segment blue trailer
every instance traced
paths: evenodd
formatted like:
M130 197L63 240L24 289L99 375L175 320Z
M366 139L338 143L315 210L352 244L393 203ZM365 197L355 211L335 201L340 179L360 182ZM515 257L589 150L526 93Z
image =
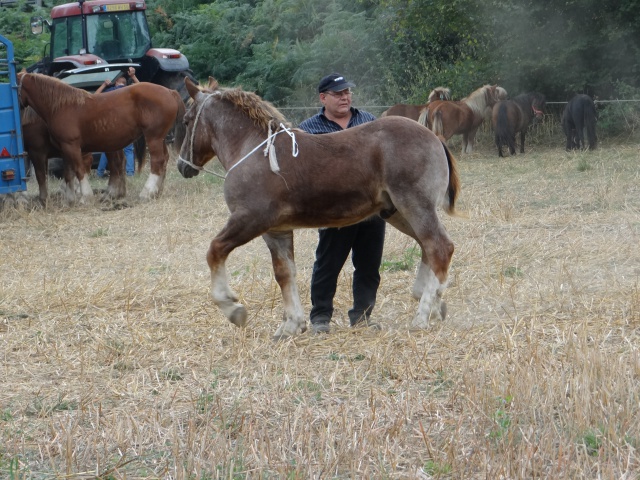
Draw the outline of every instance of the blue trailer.
M13 46L8 39L0 35L0 194L5 194L23 191L27 191L26 178L26 167L25 162L26 156L24 151L18 99L18 88Z

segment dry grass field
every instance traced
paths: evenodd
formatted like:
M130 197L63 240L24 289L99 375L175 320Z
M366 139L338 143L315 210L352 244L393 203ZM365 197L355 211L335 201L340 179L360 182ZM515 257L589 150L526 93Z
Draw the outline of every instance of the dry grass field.
M230 324L210 300L205 250L226 219L221 180L211 176L182 179L172 164L163 197L145 204L136 199L146 177L131 180L126 202L70 207L60 205L57 181L51 180L52 201L47 209L5 209L0 216L0 478L23 479L276 479L386 478L421 479L640 479L640 173L638 144L607 145L594 152L564 152L561 139L554 148L535 143L526 154L500 160L487 140L473 155L458 156L463 187L459 207L469 218L443 218L456 247L447 292L448 318L423 331L409 331L417 305L410 294L417 257L412 241L390 227L387 232L381 286L374 316L383 326L382 332L348 328L351 268L347 265L340 280L333 333L325 336L302 335L283 342L270 340L280 321L281 303L267 248L259 238L235 251L227 264L233 287L249 309L250 323L243 331ZM308 289L317 235L315 229L296 232L298 282L305 310L309 311ZM38 194L35 182L29 184L29 196Z

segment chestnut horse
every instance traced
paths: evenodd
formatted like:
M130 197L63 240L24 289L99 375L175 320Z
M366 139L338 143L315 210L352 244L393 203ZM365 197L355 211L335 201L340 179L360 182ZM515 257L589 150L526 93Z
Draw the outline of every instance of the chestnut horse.
M406 117L418 121L421 113L431 102L438 100L444 101L447 100L451 100L451 96L450 89L445 87L437 87L429 94L427 103L423 105L399 104L394 105L382 113L380 117L389 116L393 116L393 115Z
M597 144L596 129L597 115L594 101L588 95L582 94L578 94L570 100L563 111L562 120L563 129L566 136L566 150L579 149L586 149L584 131L586 129L588 143L588 147L591 151L596 148Z
M224 194L230 215L225 226L211 242L207 255L211 276L211 294L214 301L233 324L243 327L247 322L247 312L229 285L225 266L228 255L236 248L259 236L263 237L271 253L274 274L282 292L284 308L283 321L275 333L277 339L306 331L306 322L295 279L293 228L339 227L353 224L377 214L419 243L423 254L412 294L420 303L413 324L417 328L427 327L430 316L440 320L445 310L441 297L446 287L449 267L454 247L438 217L437 208L441 205L447 213L454 215L459 183L455 160L441 141L426 128L414 121L398 116L387 117L339 132L321 135L310 135L298 129L288 129L281 113L254 94L237 89L220 88L214 79L210 79L209 86L201 90L186 77L185 84L194 102L185 115L187 133L178 160L178 169L186 179L197 175L208 161L216 155L226 171Z
M53 143L60 151L64 159L69 165L65 175L67 199L75 202L75 190L73 175L79 181L82 201L94 195L88 180L90 171L82 161L83 153L96 151L117 152L144 134L149 151L151 172L140 194L141 199L148 199L158 196L162 190L169 155L165 140L167 134L174 124L179 127L185 110L183 101L177 92L156 84L142 83L95 95L68 85L58 79L39 74L19 73L19 99L22 107L31 106L46 124ZM177 129L178 133L173 147L178 150L184 134L184 128Z
M543 117L546 103L545 96L537 92L531 92L519 95L510 100L501 101L494 105L492 113L492 124L495 136L495 143L498 149L499 157L503 157L502 147L507 145L511 155L516 154L516 144L515 137L516 133L520 132L520 153L524 153L525 135L527 129L532 122L541 121Z
M462 134L462 153L472 153L476 132L484 120L486 108L491 108L499 101L507 99L507 93L505 89L496 85L486 85L476 90L466 97L459 101L433 101L422 113L418 121L429 128L437 135L448 141L455 134Z
M46 205L48 194L47 180L48 174L48 159L62 156L60 150L52 143L46 123L31 107L21 108L21 119L24 147L33 166L39 188L39 199L42 204ZM115 198L125 197L126 193L124 170L124 154L120 151L107 153L110 173L108 189L105 195ZM91 169L92 153L83 153L83 161L87 170ZM63 162L66 176L76 179L67 162ZM65 191L65 196L70 195Z

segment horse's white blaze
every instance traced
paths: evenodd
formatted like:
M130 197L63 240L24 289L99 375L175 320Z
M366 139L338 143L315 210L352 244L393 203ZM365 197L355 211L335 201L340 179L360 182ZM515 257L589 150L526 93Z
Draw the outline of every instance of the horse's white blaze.
M163 179L158 175L151 172L140 194L140 199L150 199L156 197L159 193L160 186Z
M433 271L429 268L425 268L426 272L424 276L424 290L421 296L416 316L412 325L417 328L427 328L429 323L429 319L432 309L434 310L434 315L436 318L440 317L440 299L437 291L443 291L443 288Z

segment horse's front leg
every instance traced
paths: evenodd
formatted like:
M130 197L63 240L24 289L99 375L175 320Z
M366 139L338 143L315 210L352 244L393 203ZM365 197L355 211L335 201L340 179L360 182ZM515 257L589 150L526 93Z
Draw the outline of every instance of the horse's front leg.
M477 128L476 128L466 133L468 134L463 134L463 152L466 153L472 153L475 140L475 136L477 131Z
M42 206L46 206L48 198L47 172L48 162L47 154L39 152L38 153L33 155L34 156L29 155L35 174L39 189L39 200Z
M122 198L126 196L126 185L124 173L125 157L122 149L115 152L105 152L107 159L107 164L109 172L109 178L107 190L104 195L105 197L114 198Z
M140 194L140 198L144 200L149 200L157 197L161 194L166 173L166 168L169 157L169 152L163 137L155 139L147 139L147 143L150 157L150 174Z
M270 251L275 277L280 287L282 293L284 306L283 321L273 337L279 339L303 333L306 329L303 310L296 283L296 268L294 259L293 230L284 232L270 232L262 235Z
M79 191L81 195L80 203L87 203L88 200L93 197L93 191L89 181L89 173L90 169L87 169L84 161L82 152L74 145L65 146L62 151L65 164L65 178L67 185L67 192L68 198L71 202L75 201L75 197L76 187L79 186ZM75 184L76 178L79 185ZM69 169L72 173L68 173Z
M232 215L223 229L211 242L207 255L207 260L211 274L211 295L215 303L222 311L229 321L239 327L244 327L247 322L247 309L238 301L238 297L229 285L226 269L226 260L231 251L238 246L246 243L264 232L268 228L262 228L258 223L259 214L249 212L246 216Z
M520 153L525 153L525 147L524 149L525 139L525 134L526 134L525 130L522 130L520 133Z

